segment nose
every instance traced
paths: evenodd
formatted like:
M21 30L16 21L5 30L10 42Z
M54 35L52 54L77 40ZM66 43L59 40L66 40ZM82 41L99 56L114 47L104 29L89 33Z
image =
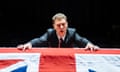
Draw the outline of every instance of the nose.
M60 25L61 30L63 27L64 29L63 25Z

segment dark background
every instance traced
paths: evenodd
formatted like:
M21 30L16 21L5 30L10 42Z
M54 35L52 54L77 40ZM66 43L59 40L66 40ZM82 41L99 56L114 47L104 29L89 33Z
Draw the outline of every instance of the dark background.
M71 27L75 27L80 35L85 37L94 43L103 48L120 48L120 41L119 37L120 37L119 33L120 27L117 17L119 12L118 11L119 9L116 1L98 0L55 0L35 0L31 1L21 0L17 0L13 1L9 0L10 1L0 1L0 47L16 47L18 44L25 43L34 38L37 37L41 36L46 30L47 28L52 27L52 21L51 19L54 14L60 12L64 13L67 15L70 28Z

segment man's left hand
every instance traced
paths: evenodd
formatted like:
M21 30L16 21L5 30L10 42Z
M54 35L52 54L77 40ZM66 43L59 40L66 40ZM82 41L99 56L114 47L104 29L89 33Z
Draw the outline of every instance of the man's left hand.
M85 50L95 51L99 50L100 46L99 48L98 46L91 43L88 43L85 48Z

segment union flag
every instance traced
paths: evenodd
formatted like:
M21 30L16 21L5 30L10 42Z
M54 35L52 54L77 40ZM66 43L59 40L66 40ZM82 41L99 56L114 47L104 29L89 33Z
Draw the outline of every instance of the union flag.
M0 72L120 72L120 50L103 50L96 52L87 52L82 50L70 49L38 49L34 49L26 52L22 52L15 49L9 48L8 50L6 49L7 50L0 49Z

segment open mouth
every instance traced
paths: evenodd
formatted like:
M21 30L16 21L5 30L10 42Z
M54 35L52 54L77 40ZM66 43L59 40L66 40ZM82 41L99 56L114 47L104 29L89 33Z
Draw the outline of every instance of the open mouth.
M62 29L60 32L64 32Z

